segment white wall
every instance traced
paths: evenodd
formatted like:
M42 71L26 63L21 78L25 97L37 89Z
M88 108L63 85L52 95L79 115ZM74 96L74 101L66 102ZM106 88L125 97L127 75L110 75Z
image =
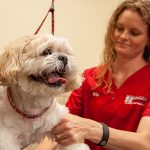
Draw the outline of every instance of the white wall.
M103 39L107 22L113 10L116 6L121 0L55 0L55 35L59 36L63 36L67 38L73 48L78 62L82 69L88 68L98 64L100 60L100 52L103 46ZM17 38L24 35L33 34L37 28L43 18L47 12L48 9L51 4L51 0L0 0L1 4L0 5L0 49L4 47L8 42ZM41 31L39 32L51 32L51 17L49 16L46 21Z

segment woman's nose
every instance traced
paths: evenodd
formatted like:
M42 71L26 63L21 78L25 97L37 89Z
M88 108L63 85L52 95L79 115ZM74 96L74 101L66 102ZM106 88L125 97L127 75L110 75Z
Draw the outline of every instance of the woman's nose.
M121 34L120 32L120 38L124 39L128 39L129 38L128 31L124 30Z

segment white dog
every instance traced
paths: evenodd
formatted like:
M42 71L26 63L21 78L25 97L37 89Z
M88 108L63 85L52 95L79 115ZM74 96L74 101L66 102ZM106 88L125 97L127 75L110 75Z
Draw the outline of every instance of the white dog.
M40 141L53 127L59 123L59 121L68 111L66 107L61 105L54 100L54 97L59 96L64 92L72 90L77 87L78 83L78 68L75 63L74 58L69 45L65 39L56 37L50 34L39 34L21 38L8 46L1 52L0 57L0 82L3 86L0 87L0 150L20 150L24 149L28 145ZM86 144L80 143L81 144L76 144L65 147L60 147L60 149L67 150L88 150L89 148Z

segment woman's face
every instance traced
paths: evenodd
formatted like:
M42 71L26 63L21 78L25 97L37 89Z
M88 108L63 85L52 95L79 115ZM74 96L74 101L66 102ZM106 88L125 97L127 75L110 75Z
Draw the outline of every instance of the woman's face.
M130 10L126 10L121 13L116 24L112 38L112 39L114 43L114 49L116 52L118 57L119 55L121 56L131 58L138 57L142 57L143 55L144 49L146 45L147 45L149 41L148 34L148 26L146 23L138 13L134 11Z

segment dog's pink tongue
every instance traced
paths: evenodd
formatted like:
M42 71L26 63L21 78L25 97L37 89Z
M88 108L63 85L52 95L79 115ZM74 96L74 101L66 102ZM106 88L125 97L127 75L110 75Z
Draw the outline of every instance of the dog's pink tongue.
M51 73L51 74L48 75L48 82L51 84L58 82L58 81L62 83L63 84L64 84L68 81L65 79L60 77L56 74Z

